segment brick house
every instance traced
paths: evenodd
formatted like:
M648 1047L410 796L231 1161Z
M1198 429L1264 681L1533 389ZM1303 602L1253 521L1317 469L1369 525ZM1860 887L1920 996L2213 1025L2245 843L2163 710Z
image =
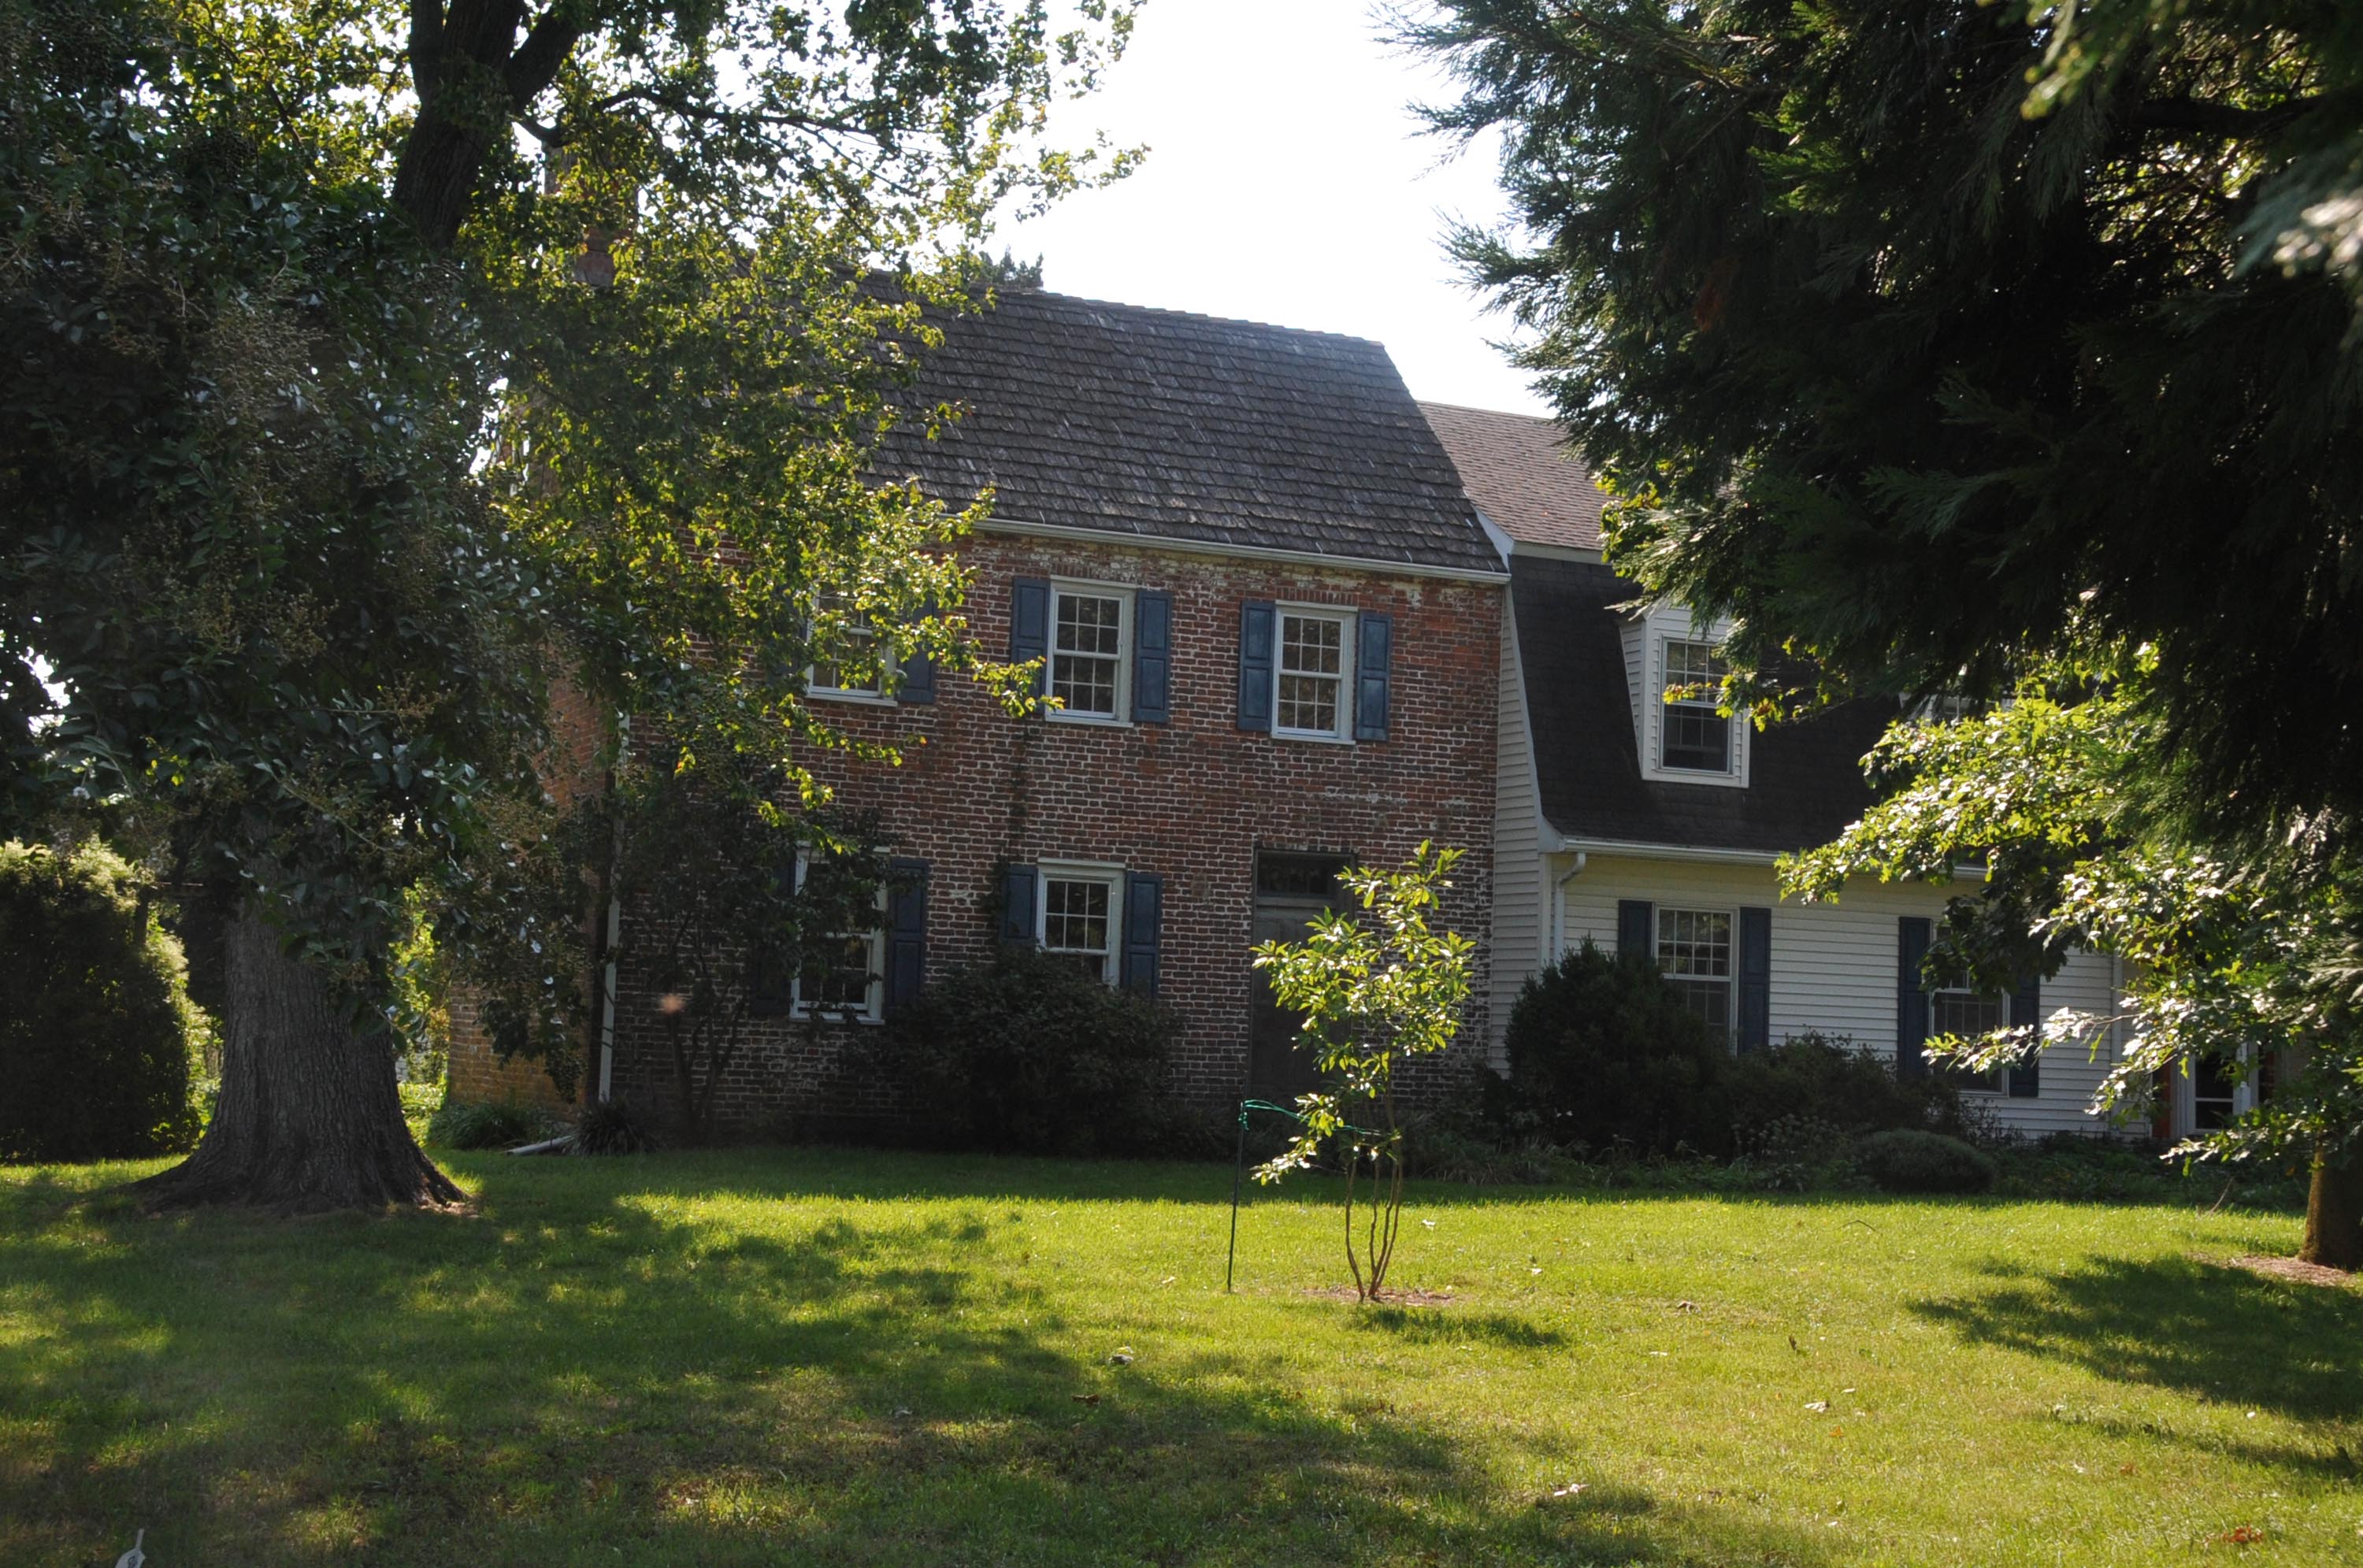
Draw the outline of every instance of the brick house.
M903 743L898 767L823 752L806 761L848 806L875 809L917 888L895 896L877 932L850 937L844 975L816 999L793 980L770 998L716 1099L718 1121L743 1129L892 1114L892 1088L848 1069L847 1043L930 979L1011 941L1030 942L1169 1002L1183 1022L1174 1092L1211 1104L1300 1082L1282 1020L1249 967L1252 941L1298 932L1342 864L1399 862L1424 838L1465 849L1448 922L1481 934L1490 903L1496 688L1505 571L1459 480L1382 348L1359 339L1009 289L993 312L955 321L922 371L919 398L965 403L968 415L936 440L898 434L879 463L957 507L993 486L993 521L957 547L972 586L962 613L985 649L1039 658L1064 709L1017 720L968 679L913 669L896 692L839 688L816 670L811 697L846 734ZM671 1080L654 987L630 966L627 928L609 1044L593 1072L602 1089L663 1103ZM495 1084L483 1051L455 1050L454 1093ZM1465 1037L1481 1052L1490 988L1481 975ZM815 999L853 1012L849 1021L812 1017Z
M1582 943L1649 955L1735 1050L1757 1047L1807 1031L1847 1038L1909 1065L1930 1036L2031 1022L2061 1005L2107 1015L2122 992L2113 959L2076 953L2057 976L2002 996L1922 986L1921 965L1952 888L1921 885L1849 887L1838 902L1807 907L1781 898L1772 864L1780 854L1830 842L1871 802L1859 761L1898 709L1894 702L1859 701L1813 721L1757 731L1703 702L1666 702L1667 689L1721 678L1718 646L1727 629L1672 606L1629 610L1640 591L1603 563L1600 528L1603 496L1547 419L1430 404L1423 407L1509 564L1512 590L1502 619L1491 1015L1496 1042L1525 977ZM2071 1048L2050 1051L1974 1086L2001 1127L2029 1133L2102 1131L2085 1109L2108 1063Z

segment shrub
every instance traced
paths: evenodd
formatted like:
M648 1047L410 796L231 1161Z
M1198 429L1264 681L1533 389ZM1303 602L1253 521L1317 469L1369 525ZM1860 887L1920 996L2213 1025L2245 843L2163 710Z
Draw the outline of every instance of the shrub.
M1527 981L1513 1010L1506 1033L1512 1087L1517 1099L1542 1118L1541 1133L1553 1142L1604 1152L1623 1143L1637 1154L1666 1154L1681 1145L1714 1153L1729 1153L1728 1118L1722 1114L1719 1078L1729 1055L1648 961L1612 956L1588 942Z
M0 844L0 966L5 966L6 1001L0 1016L0 1158L30 1161L73 1161L159 1154L186 1148L194 1141L200 1121L192 1099L193 1061L200 1053L210 1026L188 999L182 949L161 927L130 864L94 843L61 855L46 847Z
M579 1115L571 1152L589 1155L640 1154L654 1150L661 1142L655 1121L625 1097L616 1097L587 1105Z
M1031 946L1011 946L930 984L882 1032L877 1048L882 1067L925 1119L928 1138L962 1148L1083 1155L1145 1153L1173 1133L1173 1118L1164 1106L1168 1060L1177 1028L1169 1010L1137 993L1115 988Z
M1776 1123L1807 1121L1826 1124L1848 1134L1895 1129L1922 1129L1963 1137L1969 1130L1959 1088L1941 1071L1899 1076L1892 1061L1857 1045L1851 1040L1809 1032L1793 1036L1774 1046L1732 1058L1723 1075L1737 1146L1752 1151Z
M1957 1139L1925 1131L1899 1129L1873 1133L1856 1145L1853 1160L1865 1176L1882 1190L1894 1193L1926 1194L1980 1193L1992 1190L1997 1175L1994 1162L1980 1151Z
M504 1149L546 1140L559 1131L555 1117L538 1108L507 1102L447 1102L428 1119L427 1142L431 1145L456 1150Z

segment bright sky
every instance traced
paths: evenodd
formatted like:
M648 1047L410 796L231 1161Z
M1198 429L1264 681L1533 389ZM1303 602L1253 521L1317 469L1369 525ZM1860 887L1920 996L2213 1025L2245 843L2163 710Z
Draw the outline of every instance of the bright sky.
M1483 314L1442 248L1448 216L1492 224L1503 212L1491 149L1481 145L1453 160L1450 142L1423 134L1408 105L1447 98L1449 88L1430 68L1382 45L1371 0L1148 0L1126 57L1093 98L1068 107L1068 136L1104 127L1116 145L1148 145L1148 158L1135 175L1105 190L1082 193L998 238L1023 259L1043 255L1046 287L1062 293L1360 336L1384 343L1414 395L1427 400L1541 414L1548 410L1492 343L1511 332L1506 319Z

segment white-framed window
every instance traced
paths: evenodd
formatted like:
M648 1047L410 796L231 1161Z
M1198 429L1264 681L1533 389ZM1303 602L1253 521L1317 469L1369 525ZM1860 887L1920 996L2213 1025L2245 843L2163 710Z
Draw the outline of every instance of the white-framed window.
M1052 585L1049 609L1048 690L1061 705L1049 711L1050 718L1115 723L1125 720L1129 700L1133 590L1103 584L1059 582Z
M1966 977L1953 977L1930 993L1930 1034L1973 1041L2004 1028L2009 1022L2009 1000L2004 997L1982 993L1971 988ZM1980 1093L2002 1093L2006 1088L2005 1068L1977 1072L1962 1067L1950 1069L1954 1081L1964 1090Z
M892 644L866 624L844 627L838 658L816 661L806 669L806 694L834 700L890 703L892 699L885 690L886 663L895 656ZM823 608L833 610L843 604L843 594L832 592L823 596Z
M876 1022L882 1018L884 978L884 889L880 889L877 907L880 918L869 931L807 936L801 964L792 982L790 1016L800 1019L822 1018ZM798 854L795 885L801 893L810 867L808 856Z
M1278 735L1296 738L1350 739L1351 728L1353 613L1284 604L1276 610L1274 668L1273 733Z
M1069 963L1105 983L1114 984L1117 976L1116 951L1123 911L1123 870L1104 866L1045 864L1037 872L1037 929L1042 951Z
M1664 690L1669 693L1660 720L1659 767L1669 772L1692 772L1728 776L1734 771L1733 720L1715 711L1727 668L1718 646L1706 641L1668 637L1660 642Z
M1727 1043L1733 1036L1734 917L1732 911L1660 907L1657 911L1656 952L1659 966L1670 985L1718 1039Z
M1679 606L1659 606L1625 623L1625 652L1641 774L1648 780L1741 788L1748 784L1750 737L1747 724L1716 712L1728 666L1722 648L1731 628L1726 621L1702 622Z

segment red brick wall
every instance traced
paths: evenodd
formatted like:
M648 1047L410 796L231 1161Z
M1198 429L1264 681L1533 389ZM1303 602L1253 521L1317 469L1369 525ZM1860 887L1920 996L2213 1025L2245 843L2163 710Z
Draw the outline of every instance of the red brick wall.
M1165 877L1159 994L1185 1021L1176 1091L1209 1103L1236 1097L1246 1068L1250 976L1248 954L1255 855L1259 849L1331 851L1380 865L1401 861L1423 838L1466 849L1446 919L1455 929L1482 939L1491 878L1496 675L1502 591L1497 585L1369 574L1127 547L983 535L960 547L973 586L964 614L988 655L1006 655L1011 582L1021 576L1073 578L1165 590L1174 596L1172 722L1119 729L1009 716L973 681L946 672L932 707L820 703L849 734L905 744L901 767L860 763L832 752L804 759L849 804L878 808L901 853L929 862L926 969L931 977L988 954L994 941L998 866L1060 858L1105 862ZM1383 611L1394 617L1389 741L1348 745L1278 739L1236 727L1240 603L1249 597ZM762 1020L716 1099L722 1119L738 1127L892 1111L891 1097L841 1069L841 1026ZM671 1073L652 991L627 967L621 988L614 1088L655 1103L671 1103ZM1482 1055L1484 975L1462 1035L1471 1059Z

